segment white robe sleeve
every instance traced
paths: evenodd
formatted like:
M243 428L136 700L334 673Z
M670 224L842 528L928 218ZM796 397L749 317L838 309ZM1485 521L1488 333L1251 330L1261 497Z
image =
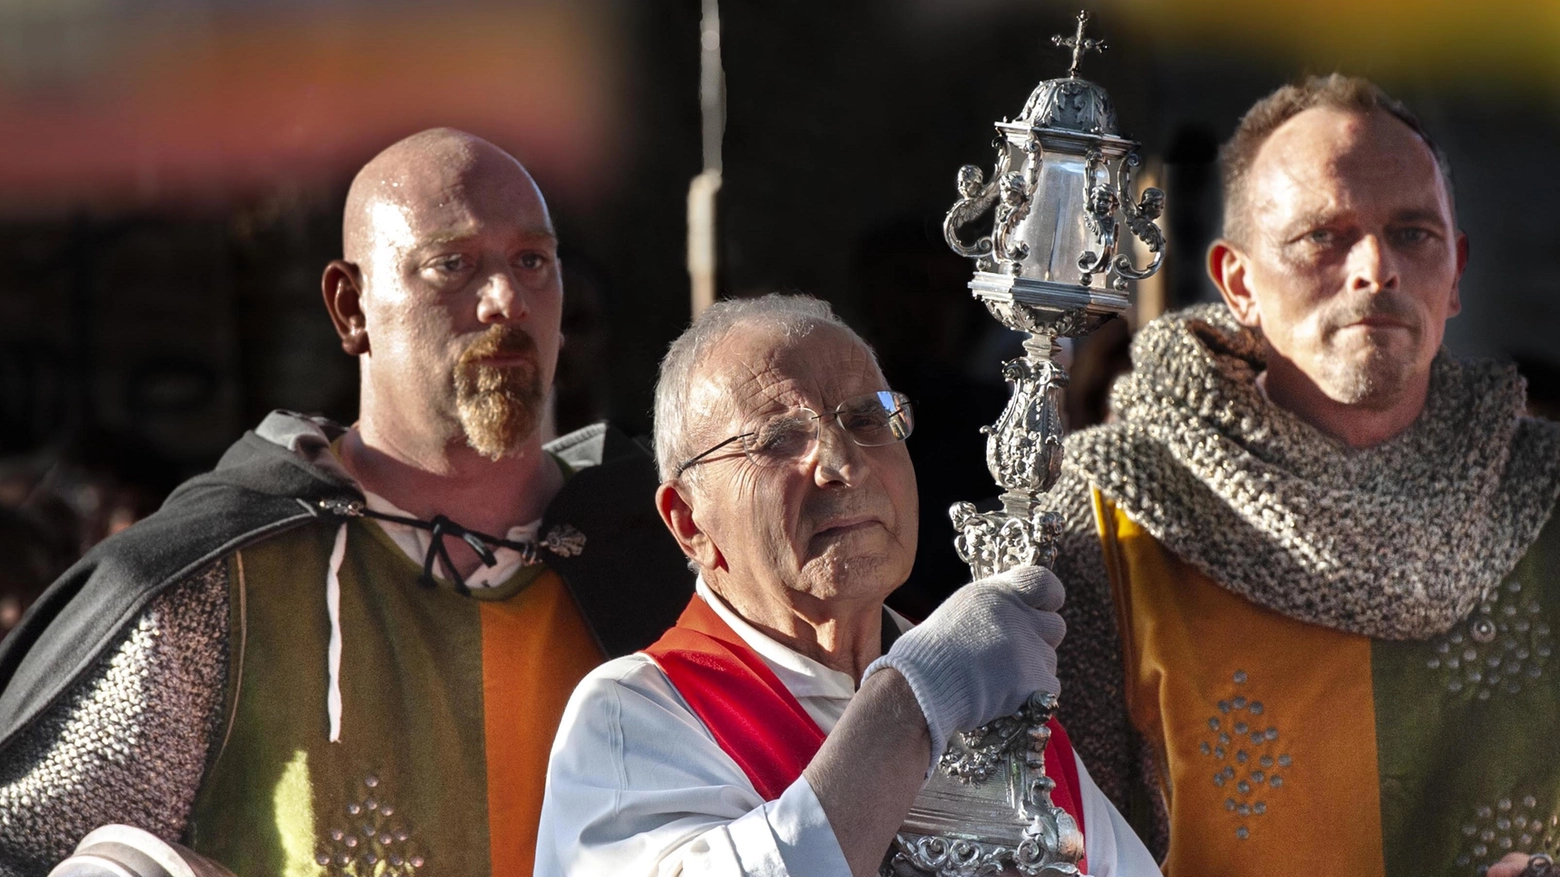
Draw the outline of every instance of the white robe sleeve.
M614 660L590 673L576 689L566 709L551 753L537 844L535 875L606 875L610 877L650 877L654 875L721 875L763 877L850 875L844 855L817 798L805 778L799 778L776 801L764 802L738 765L719 746L651 659L637 654Z
M1114 806L1093 781L1081 759L1074 753L1077 768L1084 819L1085 845L1090 877L1159 877L1161 871L1146 847Z

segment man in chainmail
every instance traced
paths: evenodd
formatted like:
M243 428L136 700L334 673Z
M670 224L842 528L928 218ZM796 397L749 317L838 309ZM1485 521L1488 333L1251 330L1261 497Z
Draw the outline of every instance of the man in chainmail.
M43 875L90 830L107 823L127 823L193 849L242 876L340 873L474 875L530 873L550 740L571 689L599 661L649 645L674 620L691 593L691 576L654 510L655 469L646 450L601 423L544 445L540 425L561 339L557 242L545 202L525 168L491 143L439 128L408 137L371 160L353 181L344 216L344 256L323 271L324 300L345 351L361 363L361 419L351 427L277 411L230 449L215 471L184 484L157 514L102 544L56 583L0 651L0 875Z
M1456 222L1447 164L1413 114L1370 82L1336 75L1282 88L1252 107L1223 151L1225 227L1207 262L1225 303L1172 314L1144 327L1132 345L1133 370L1112 391L1113 422L1070 437L1063 475L1049 501L1066 523L1056 570L1068 587L1069 634L1060 652L1064 717L1105 790L1168 833L1166 871L1175 875L1391 874L1516 875L1532 852L1554 852L1560 843L1560 770L1553 737L1560 714L1560 663L1552 654L1560 617L1560 524L1549 520L1560 489L1560 428L1524 416L1525 384L1510 366L1454 358L1441 349L1445 321L1459 311L1458 285L1469 248Z

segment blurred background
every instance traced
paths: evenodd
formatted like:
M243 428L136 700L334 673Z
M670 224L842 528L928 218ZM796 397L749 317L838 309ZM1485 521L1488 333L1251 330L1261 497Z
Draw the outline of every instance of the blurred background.
M454 125L493 140L528 164L548 197L564 243L568 338L555 399L560 432L608 416L635 434L646 434L657 358L690 317L686 224L689 182L705 165L700 98L701 0L0 0L0 557L0 625L85 547L154 509L178 480L211 466L223 449L273 407L355 417L356 364L341 353L320 302L319 271L340 252L339 211L356 167L393 140L429 126ZM891 382L915 400L923 514L922 553L899 605L919 616L964 576L943 511L951 501L994 495L977 427L994 419L1007 395L997 366L1017 345L966 293L970 266L942 245L940 227L961 163L990 164L993 120L1016 114L1038 80L1064 75L1069 60L1048 38L1072 32L1078 3L1043 0L720 0L726 111L715 233L715 291L729 297L793 288L828 299L878 347ZM1516 359L1530 380L1536 409L1551 412L1560 393L1560 301L1554 292L1560 195L1560 5L1547 0L1472 4L1459 0L1315 0L1262 4L1215 0L1090 0L1091 30L1110 50L1085 59L1083 73L1112 92L1124 131L1142 142L1152 176L1168 193L1166 270L1140 291L1139 312L1074 349L1073 426L1103 418L1107 380L1124 366L1128 330L1161 310L1215 297L1200 264L1218 224L1216 149L1250 102L1296 75L1337 70L1371 76L1418 111L1449 154L1473 255L1447 343L1455 352Z

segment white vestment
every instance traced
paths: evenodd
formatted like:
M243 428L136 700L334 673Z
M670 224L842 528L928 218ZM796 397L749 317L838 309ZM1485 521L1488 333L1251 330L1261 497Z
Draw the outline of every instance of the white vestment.
M848 865L819 801L805 777L799 778L775 801L764 801L737 763L722 749L650 656L639 653L612 660L591 672L577 687L565 711L551 754L537 844L535 874L615 877L718 875L729 877L851 877ZM826 734L838 722L856 691L854 679L775 642L739 617L700 580L696 591L766 664ZM1152 857L1078 761L1089 873L1095 877L1149 877L1160 873Z

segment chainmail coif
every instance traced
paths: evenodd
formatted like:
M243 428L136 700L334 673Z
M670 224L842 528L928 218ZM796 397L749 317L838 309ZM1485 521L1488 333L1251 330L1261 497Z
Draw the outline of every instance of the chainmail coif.
M1425 410L1407 431L1374 448L1351 449L1265 399L1255 380L1265 367L1262 341L1219 305L1194 307L1146 325L1132 343L1133 372L1118 382L1110 399L1118 421L1079 433L1067 442L1068 463L1169 550L1202 570L1222 586L1264 607L1304 621L1381 639L1423 639L1446 631L1498 585L1536 538L1560 492L1560 425L1523 416L1525 383L1512 366L1436 355Z

